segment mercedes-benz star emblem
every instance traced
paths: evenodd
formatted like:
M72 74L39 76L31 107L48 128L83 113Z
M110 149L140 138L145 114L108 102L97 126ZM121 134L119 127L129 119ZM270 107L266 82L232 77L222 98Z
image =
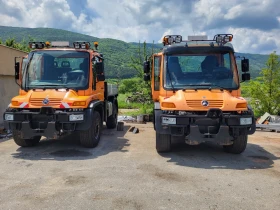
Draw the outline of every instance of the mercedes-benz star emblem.
M208 106L209 104L210 103L206 100L202 100L204 101L201 101L202 106Z
M49 99L47 98L46 98L41 102L45 105L47 105L49 103Z

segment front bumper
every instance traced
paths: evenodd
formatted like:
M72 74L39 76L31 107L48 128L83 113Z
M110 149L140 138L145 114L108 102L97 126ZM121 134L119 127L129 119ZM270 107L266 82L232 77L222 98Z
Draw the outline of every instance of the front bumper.
M173 136L185 136L188 144L198 144L203 142L210 141L215 142L222 145L229 145L233 143L234 138L240 135L250 135L254 133L256 129L254 117L253 113L249 112L245 114L232 114L224 113L218 109L211 109L204 115L180 115L160 114L159 121L160 126L157 126L157 132L161 133L170 134ZM240 124L240 118L248 118L252 119L252 123L245 125ZM171 118L170 122L167 121Z
M86 109L81 112L69 112L57 110L50 108L48 109L40 109L40 111L24 110L14 112L10 111L6 111L3 116L4 120L4 127L8 130L17 130L21 132L21 138L26 139L32 138L35 136L44 136L48 138L52 138L56 139L62 134L71 132L79 130L85 130L89 128L91 124L90 115L91 109ZM71 121L69 119L70 115L83 115L83 120ZM10 121L5 120L5 114L13 115L13 120L8 120Z

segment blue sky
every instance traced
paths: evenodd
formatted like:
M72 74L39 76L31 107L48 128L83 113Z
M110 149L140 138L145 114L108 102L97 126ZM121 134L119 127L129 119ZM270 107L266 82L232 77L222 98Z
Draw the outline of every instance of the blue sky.
M208 38L212 38L216 33L230 33L234 34L233 43L237 52L268 54L275 51L279 54L280 48L280 41L279 37L280 31L280 0L232 0L228 1L216 0L102 0L26 0L22 1L14 0L0 0L0 25L5 26L28 27L46 27L63 29L90 35L101 38L114 38L129 42L147 41L148 42L159 42L164 35L169 34L180 34L186 39L188 35L208 35Z

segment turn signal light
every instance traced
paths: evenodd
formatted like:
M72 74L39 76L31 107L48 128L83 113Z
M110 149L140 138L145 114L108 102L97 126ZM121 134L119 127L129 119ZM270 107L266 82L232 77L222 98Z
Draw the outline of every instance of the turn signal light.
M162 107L167 108L176 108L175 104L173 103L167 102L163 102L161 105Z
M77 101L73 103L72 106L85 106L86 104L86 102L84 101Z
M237 103L236 108L247 108L247 103Z
M12 101L11 104L13 106L19 106L19 102L17 101Z

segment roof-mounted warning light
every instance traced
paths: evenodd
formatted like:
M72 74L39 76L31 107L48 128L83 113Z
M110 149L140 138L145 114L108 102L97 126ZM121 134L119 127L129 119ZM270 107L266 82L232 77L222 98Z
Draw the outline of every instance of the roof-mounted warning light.
M97 51L99 43L98 42L94 42L95 51L96 49Z
M44 42L29 42L29 48L34 49L44 49L42 48L46 47L46 43Z
M218 34L214 36L213 40L214 40L219 44L221 45L227 43L227 42L231 42L233 38L233 35L231 34Z
M182 42L182 36L180 35L166 35L165 37L164 35L162 42L164 46L166 45L170 45L174 43L178 43Z
M74 48L77 49L90 49L90 43L89 42L85 42L81 41L83 42L78 41L77 42L73 42Z

